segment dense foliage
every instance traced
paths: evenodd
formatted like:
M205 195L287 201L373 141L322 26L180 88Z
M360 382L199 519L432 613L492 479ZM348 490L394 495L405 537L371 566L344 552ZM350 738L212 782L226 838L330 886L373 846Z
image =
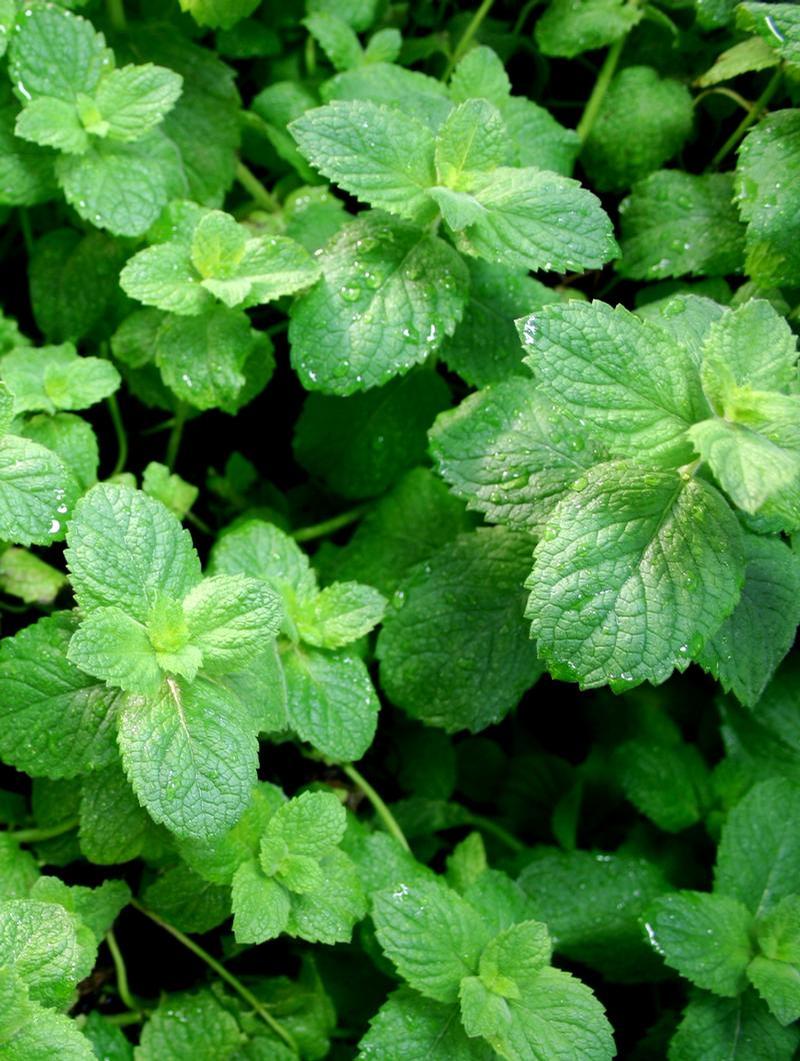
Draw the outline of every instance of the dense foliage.
M383 0L110 0L0 1L0 241L4 275L0 344L0 1061L318 1061L599 1061L616 1056L677 1061L789 1061L800 1045L800 664L791 651L800 617L800 381L795 333L800 306L800 5L726 0L486 0L477 8Z

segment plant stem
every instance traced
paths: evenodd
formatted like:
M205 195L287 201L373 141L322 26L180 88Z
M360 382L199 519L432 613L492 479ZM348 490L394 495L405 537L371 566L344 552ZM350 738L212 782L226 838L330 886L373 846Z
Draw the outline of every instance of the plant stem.
M451 56L445 69L442 80L447 81L458 63L468 50L474 37L487 15L493 4L493 0L484 0L473 16Z
M28 257L30 258L34 249L34 243L28 210L23 207L19 209L19 221L24 243Z
M288 1047L298 1053L298 1048L293 1036L277 1019L272 1016L258 998L233 974L209 954L193 940L168 922L142 905L134 898L130 904L168 933L205 963L214 972L230 986L281 1039Z
M410 846L399 825L386 804L377 792L351 764L339 764L340 768L360 789L369 801L388 832L396 839L405 850L410 852Z
M41 828L34 828L10 831L6 834L12 836L17 842L29 844L49 840L70 832L77 828L79 824L79 818L74 818L54 826Z
M717 86L706 89L694 98L693 105L695 107L705 98L711 95L721 95L731 99L739 106L749 113L752 108L753 104L742 96L741 94L729 88L722 86Z
M122 472L127 461L128 453L128 443L127 436L117 400L115 395L111 395L105 400L110 416L118 445L118 456L110 477L114 477Z
M626 40L624 35L616 41L609 49L598 74L592 91L576 130L582 143L586 141L592 129L611 81L616 71Z
M124 1012L119 1014L103 1015L105 1021L116 1026L125 1026L140 1023L145 1019L145 1014L138 1012Z
M183 435L183 431L188 411L188 404L182 401L178 403L174 420L167 444L165 459L165 463L171 473L175 464Z
M113 930L109 929L106 935L106 942L114 964L119 998L126 1007L136 1015L139 1011L139 1007L136 1003L130 991L126 968L123 956L115 937Z
M524 844L504 828L493 821L480 815L470 813L468 819L468 823L494 837L516 853L522 852L526 849Z
M357 520L371 507L370 503L365 503L320 523L296 530L292 533L292 537L299 542L307 541L325 536L338 530Z
M123 33L127 28L127 23L123 4L123 0L106 0L106 7L108 16L112 26L116 30Z
M530 13L543 0L529 0L523 6L518 16L511 33L512 37L518 37Z
M769 81L761 95L755 102L733 132L714 156L710 164L709 169L716 169L728 154L741 140L749 128L761 115L779 87L783 74L783 67L779 66Z
M245 163L238 161L236 168L236 179L249 194L256 203L264 209L270 212L280 212L280 205L275 198L249 168Z

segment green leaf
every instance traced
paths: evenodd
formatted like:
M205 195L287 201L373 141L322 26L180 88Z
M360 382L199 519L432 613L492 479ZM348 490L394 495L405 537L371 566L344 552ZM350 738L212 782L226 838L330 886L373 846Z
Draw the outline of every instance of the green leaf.
M323 9L308 15L302 22L323 50L336 70L346 70L359 65L364 60L364 52L356 34L344 19Z
M32 101L20 111L17 117L14 130L17 136L45 147L51 147L70 154L82 154L89 148L89 137L82 124L74 103L50 97L40 97Z
M346 826L346 816L344 808L334 794L322 792L306 792L279 807L269 821L264 836L271 841L279 840L286 844L288 852L320 859L338 845L344 834Z
M120 375L110 362L101 358L79 356L71 342L58 346L47 346L37 349L24 348L11 351L0 359L0 374L14 397L15 414L27 411L42 411L53 413L59 410L75 410L87 408L113 393L120 385Z
M715 891L739 900L758 917L767 913L788 895L797 891L797 876L800 871L800 838L792 827L795 812L800 810L800 789L790 782L779 777L756 785L730 812L723 828L718 850L715 871Z
M53 152L21 139L14 134L15 121L18 109L7 87L0 85L0 204L26 206L51 200L58 192L53 165L54 159Z
M321 648L332 649L340 648L367 634L382 620L386 607L386 600L378 591L369 586L354 582L336 582L322 590L313 600L302 603L294 617L299 636L304 642Z
M467 397L456 409L439 414L430 432L431 452L439 472L456 495L466 500L468 507L483 513L489 522L506 524L540 535L555 505L567 492L570 485L596 463L601 454L576 423L554 408L539 386L531 380L514 378L487 387Z
M438 349L446 335L451 335L462 315L468 281L466 266L455 251L440 239L380 213L368 213L343 227L330 241L319 259L323 274L322 279L292 306L289 334L293 366L305 388L343 395L380 385L425 360Z
M35 1004L30 1002L26 985L17 972L6 965L0 972L0 1051L8 1039L25 1027L26 1023L30 1021L36 1009Z
M528 638L523 618L524 598L521 586L530 563L531 541L525 534L498 527L461 535L411 572L395 596L396 608L386 616L376 652L381 664L381 682L389 698L413 717L452 732L464 728L477 731L505 716L540 674L535 647Z
M106 48L102 34L96 33L90 22L60 7L43 5L32 8L30 14L18 20L9 51L9 67L12 80L24 99L47 97L73 103L78 93L93 94L101 77L112 62L111 52Z
M177 240L153 245L138 252L129 259L120 275L120 285L127 295L146 305L155 306L168 312L180 315L196 316L214 305L213 295L200 285L199 278L192 266L187 247Z
M58 413L54 415L44 414L35 415L25 422L21 430L22 435L52 451L58 456L82 489L87 490L96 483L99 460L98 441L90 424L82 418L69 413ZM67 496L66 492L56 510L59 520L69 512L69 504L64 504ZM70 481L70 496L74 488Z
M82 853L91 862L103 865L123 863L136 858L144 852L148 854L158 853L167 834L154 824L136 798L117 758L110 767L92 772L83 779L80 808L79 840Z
M496 1055L491 1047L481 1041L468 1038L461 1024L456 1006L443 1004L424 997L406 987L402 987L392 993L370 1022L370 1029L359 1044L358 1061L377 1061L391 1057L397 1061L490 1061Z
M39 876L39 869L36 861L30 853L20 847L11 834L3 833L0 836L0 902L12 899L26 899ZM0 998L2 998L2 990L0 986Z
M743 267L745 231L733 201L733 184L730 174L693 175L676 170L661 170L637 183L620 207L622 229L620 274L631 279L658 279L682 276L725 275L741 272Z
M473 47L460 59L453 72L449 88L450 95L455 103L462 103L471 99L480 98L487 100L499 108L509 98L511 91L511 83L502 61L495 51L483 44Z
M264 642L277 634L283 615L279 599L261 580L240 575L221 575L205 579L191 590L185 599L184 606L191 644L202 652L204 673L221 674L244 667L252 661L264 647Z
M475 259L467 259L470 276L469 296L463 317L452 336L442 345L441 356L450 370L456 372L470 385L481 387L504 380L510 376L528 376L521 359L523 355L514 320L550 302L560 301L558 294L521 271Z
M171 678L156 699L128 695L120 707L118 741L125 769L137 796L156 822L163 823L180 837L202 838L226 831L240 815L249 799L257 764L257 743L248 711L223 687L201 680L184 685Z
M95 889L78 885L69 886L56 877L42 875L31 890L31 899L40 902L57 904L73 914L94 936L95 942L99 945L122 911L131 900L131 892L127 885L121 880L107 880Z
M185 190L185 178L175 146L157 130L133 143L97 140L83 155L61 155L56 164L57 176L66 200L83 219L116 235L136 237L143 235L156 220L169 199L181 197Z
M362 201L421 224L431 221L435 211L426 195L426 189L436 183L433 160L434 152L433 137L425 124L400 111L363 100L337 101L307 112L292 123L289 128L301 151L316 169Z
M702 820L705 811L711 802L710 781L705 763L697 748L678 740L661 740L649 734L645 737L625 742L617 748L613 759L614 767L626 796L637 808L660 828L668 832L679 832Z
M65 611L41 619L0 643L0 719L0 752L5 760L35 776L70 777L107 766L116 760L115 721L118 694L72 665L67 658L67 648L77 624L73 616Z
M629 66L618 72L612 80L582 151L581 160L594 186L601 191L622 190L661 167L678 152L691 133L693 125L693 109L691 96L684 83L670 78L661 78L657 70L647 66Z
M430 371L421 369L362 394L341 398L311 393L306 399L302 412L296 423L293 446L296 458L308 471L324 480L334 492L344 497L360 499L384 493L403 472L424 460L427 447L427 430L437 413L449 405L450 394L441 377Z
M64 1007L70 1000L77 982L92 969L85 967L86 956L82 950L76 932L76 921L63 907L50 903L19 899L0 904L0 965L13 967L27 986L32 1000L52 1007Z
M66 577L59 571L26 549L9 547L0 554L0 587L4 593L17 597L26 603L43 604L52 604L66 585Z
M412 567L431 556L438 548L470 528L472 523L461 502L451 495L444 484L425 468L417 468L407 473L390 493L383 498L367 513L350 540L336 555L332 574L338 579L351 579L373 585L389 598Z
M349 654L347 649L327 652L296 647L287 649L282 658L286 685L289 724L299 737L327 756L342 761L354 761L361 758L373 740L377 724L379 702L365 664L358 656Z
M183 932L196 933L206 933L227 920L231 912L230 889L206 881L182 862L168 869L146 888L142 899L146 906Z
M90 612L82 622L69 643L68 660L81 670L116 688L145 695L157 695L163 676L156 650L150 640L146 628L117 607L100 607Z
M480 955L488 940L487 930L476 910L439 879L427 882L399 883L377 893L373 898L373 918L381 947L406 982L425 996L440 1002L451 1003L457 999L460 980L477 972Z
M647 471L628 461L601 464L573 485L573 492L557 506L535 552L534 570L526 584L531 590L527 611L540 652L552 669L587 688L609 683L623 688L647 680L659 684L676 668L683 669L736 606L744 577L742 537L736 518L719 493L707 483L666 471Z
M682 1021L670 1045L670 1061L737 1061L746 1061L751 1057L762 1057L771 1061L791 1061L800 1040L800 1031L795 1028L782 1028L753 991L747 991L735 999L719 998L704 992L697 992L684 1012Z
M235 525L222 533L212 548L208 573L212 575L225 574L242 574L267 581L285 600L292 601L312 598L317 592L316 577L305 554L291 537L274 525L255 519L248 519Z
M742 220L747 223L746 246L746 271L753 279L766 287L779 286L800 267L800 243L798 239L798 184L793 178L800 170L800 114L795 110L786 109L772 113L750 131L739 149L735 181L737 199Z
M356 867L343 851L334 849L320 861L320 868L324 883L321 889L293 896L288 927L288 933L311 942L318 942L328 945L347 942L351 939L354 925L366 915L367 904Z
M234 914L234 934L238 943L260 943L278 936L287 929L290 906L289 893L279 882L265 875L255 861L250 860L242 863L236 871L232 883L232 906Z
M800 14L792 3L765 3L747 0L737 6L736 15L737 26L750 32L756 32L767 45L783 59L794 64L800 62Z
M531 901L531 917L546 923L553 937L555 949L569 958L600 970L611 980L634 981L652 977L658 968L644 943L639 920L650 902L670 889L660 870L653 863L626 853L596 854L586 851L562 851L554 848L538 847L519 877L519 883ZM574 902L575 894L580 894L582 902Z
M647 922L645 926L651 944L664 958L666 962L698 986L723 996L735 997L747 986L745 973L753 953L752 939L753 917L743 904L728 896L685 891L657 898L646 912Z
M598 268L618 253L611 223L596 197L569 178L534 168L498 167L490 173L475 173L464 190L470 201L468 213L457 223L445 214L448 224L459 229L456 240L457 246L466 253L514 268L565 272L575 269Z
M78 485L56 453L35 442L18 436L6 434L0 440L0 535L7 541L23 545L37 544L48 545L61 535L63 518L70 510L78 492Z
M739 42L718 55L713 65L696 82L699 87L707 87L752 71L757 71L775 66L780 61L765 39L754 37Z
M233 1056L242 1046L244 1037L235 1018L209 989L193 993L166 995L142 1029L140 1044L136 1051L137 1061L177 1061L190 1055L197 1061L219 1061Z
M536 23L535 34L537 44L545 55L571 58L585 51L591 51L612 43L627 34L642 19L643 13L639 8L622 0L582 0L578 5L569 0L553 0L544 14Z
M94 100L102 120L107 126L106 134L110 140L126 141L138 140L160 124L165 114L172 109L181 93L182 79L180 75L166 68L147 63L140 65L129 65L112 71L104 76L98 85Z
M780 1024L785 1026L794 1023L800 1016L800 971L795 965L757 955L748 967L747 974L750 981L769 1007L770 1011Z
M199 489L168 469L165 465L152 461L145 467L142 477L142 489L144 493L162 503L180 519L185 518L195 503L199 495Z
M83 1033L90 1043L97 1057L101 1057L108 1061L133 1061L133 1047L121 1029L95 1011L88 1015L82 1029Z
M179 0L182 11L188 11L199 25L225 28L229 28L253 12L258 5L258 0Z
M141 622L146 622L157 600L164 594L179 600L200 580L200 564L189 534L162 504L129 487L103 483L92 488L76 506L69 532L69 547L66 553L72 587L80 606L87 610L103 606L116 606Z
M509 155L508 134L499 110L486 99L470 99L456 106L440 129L435 143L435 163L438 182L446 187L456 189L469 186L472 174L492 170L501 165L515 161Z
M612 455L627 457L634 451L637 460L675 466L692 458L692 450L685 433L693 422L706 416L709 408L702 394L694 354L656 325L641 320L620 306L613 308L604 303L573 302L546 306L520 323L520 335L528 356L524 359L547 394L572 415L588 424L589 431Z
M0 1055L6 1061L42 1061L57 1056L60 1061L97 1061L97 1057L85 1036L81 1034L76 1022L63 1015L37 1005L32 1008L29 1021L8 1043L0 1044Z

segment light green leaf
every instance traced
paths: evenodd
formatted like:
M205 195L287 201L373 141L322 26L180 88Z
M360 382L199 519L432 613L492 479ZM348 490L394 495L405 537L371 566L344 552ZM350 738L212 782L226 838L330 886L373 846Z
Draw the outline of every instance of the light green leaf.
M386 607L386 600L378 591L369 586L354 582L336 582L322 590L314 599L302 603L294 617L301 640L317 647L331 649L339 648L369 633L383 618Z
M487 99L470 99L456 106L437 134L435 149L435 163L438 182L446 187L456 189L469 186L471 175L476 172L490 171L501 165L513 162L513 157L509 157L509 137L500 112Z
M433 220L434 210L426 195L426 189L436 183L433 160L434 139L424 123L400 111L363 100L333 102L309 111L291 123L289 129L305 157L324 175L361 200L421 224Z
M483 513L489 522L506 524L540 534L554 506L566 493L570 485L596 463L601 454L576 423L555 409L537 384L528 379L514 378L490 386L467 397L456 409L440 414L430 432L431 452L440 475L446 480L455 494L467 501L468 507Z
M647 910L645 927L651 944L664 958L666 962L695 984L719 995L733 997L741 993L746 985L745 973L753 954L752 938L753 916L742 903L728 896L684 891L658 898Z
M0 966L11 965L28 987L31 999L53 1007L64 1007L70 999L76 985L91 969L92 959L86 969L86 956L76 934L76 921L62 906L19 898L0 904Z
M146 305L155 306L168 312L180 315L195 316L214 305L213 295L200 285L199 279L192 267L186 246L175 241L156 244L139 251L128 260L120 275L120 285L127 295Z
M202 652L204 673L221 674L244 667L252 661L264 647L264 643L277 634L283 615L278 596L264 584L262 580L239 575L221 575L205 579L190 591L184 602L185 613L191 644Z
M53 152L21 139L13 133L18 109L7 86L1 86L0 91L0 204L21 206L34 205L54 198L58 191L53 165L54 159Z
M70 777L108 765L116 759L114 720L118 695L71 664L67 658L67 647L76 627L75 619L66 611L41 619L12 636L4 638L0 648L0 752L5 760L35 776Z
M800 268L800 186L794 178L800 170L800 113L792 108L772 113L749 132L739 149L735 179L737 199L742 220L747 223L746 246L746 272L756 281L766 287L781 285Z
M682 276L726 275L741 272L743 267L745 231L733 201L733 184L730 174L695 175L675 170L660 170L634 185L631 195L620 204L622 257L618 267L620 274L633 279L659 279Z
M189 534L162 504L129 487L103 483L92 488L75 507L75 513L69 529L69 547L66 553L71 583L80 606L85 609L115 605L141 622L146 622L155 603L163 594L179 600L200 580L200 564Z
M0 440L0 536L7 541L23 545L37 544L48 545L61 536L64 517L71 508L79 489L76 481L56 454L38 443L18 436L5 434Z
M149 638L146 627L115 606L97 608L88 613L71 639L68 651L68 660L83 671L122 690L147 695L156 695L164 676L154 647Z
M473 216L457 235L456 244L466 253L515 268L564 272L576 269L598 268L618 253L611 223L594 195L569 178L534 168L499 167L490 173L475 173L464 189L474 200Z
M758 33L760 39L770 47L771 51L790 63L800 63L800 13L792 3L766 3L747 0L736 8L736 21L739 28Z
M739 42L719 54L712 67L696 80L697 85L704 88L738 76L744 73L769 68L780 62L775 52L763 38L752 37Z
M283 841L289 853L320 859L337 846L343 837L346 826L346 813L341 803L332 793L320 792L305 792L280 806L269 820L264 835L267 841Z
M87 490L96 483L99 460L99 452L97 438L90 424L84 418L68 413L56 413L55 415L43 414L35 415L25 422L21 431L22 435L54 452L61 460L82 489ZM64 504L68 496L66 492L55 512L60 524L64 524L64 516L68 516L70 504ZM70 496L74 488L70 482Z
M182 684L171 678L156 699L129 695L120 707L118 741L125 769L137 796L156 822L163 823L180 837L202 838L223 832L233 824L247 805L256 774L258 748L250 716L238 700L220 686L199 679L191 684Z
M576 418L588 423L590 433L613 454L622 457L635 453L636 459L674 466L691 459L692 450L685 433L693 421L706 417L708 409L700 388L696 363L691 352L655 325L639 319L621 306L613 308L602 302L551 304L520 322L520 335L528 355L525 360L546 394Z
M327 102L338 100L352 100L365 101L399 111L415 120L424 122L434 133L446 119L452 108L444 84L431 76L390 63L379 62L370 64L339 74L322 85L321 97Z
M289 334L292 363L306 389L345 395L379 385L425 360L438 349L446 335L451 335L462 315L468 281L467 269L457 253L440 239L380 213L368 213L343 227L331 240L318 260L324 273L321 280L292 306Z
M622 0L579 0L578 4L570 0L553 0L544 14L536 23L535 34L537 44L545 55L571 58L585 51L591 51L612 43L627 34L643 18L643 12L637 7Z
M202 26L209 26L226 29L231 27L252 13L259 4L259 0L180 0L181 10L189 12L198 24Z
M317 581L307 556L291 537L274 525L255 519L249 519L234 526L221 534L212 549L208 571L210 575L227 574L242 574L266 581L288 602L312 598L317 592Z
M717 854L714 891L739 900L758 917L767 913L788 895L795 893L800 869L800 838L793 826L794 816L800 809L800 788L779 777L755 785L730 813L723 828Z
M646 680L659 684L676 668L683 669L736 606L744 577L741 531L733 513L716 489L699 479L686 480L672 471L645 471L629 461L603 463L573 485L573 492L555 508L548 528L536 548L534 569L526 585L531 589L527 612L540 650L552 670L589 688L607 683L624 687Z
M97 1061L97 1056L86 1038L80 1031L75 1021L59 1013L35 1004L25 1025L8 1043L0 1043L0 1057L5 1061L48 1061L55 1056L61 1061Z
M290 905L289 893L280 883L264 874L258 864L253 859L242 863L236 871L232 883L232 905L234 916L233 924L235 937L238 943L260 943L278 936L286 930L288 924Z
M768 915L760 920L757 926L757 937L760 950L768 958L791 963L800 962L800 895L788 896L775 906Z
M782 1028L753 990L749 990L735 999L719 998L705 992L697 992L684 1012L682 1021L670 1044L669 1061L748 1061L755 1056L774 1061L791 1061L800 1042L800 1031L796 1028Z
M106 134L109 139L121 141L137 141L161 123L165 114L172 109L181 93L182 79L180 75L171 70L149 63L139 65L128 65L106 74L98 85L94 101L103 122L108 124Z
M0 1057L4 1050L4 1044L25 1026L32 1018L36 1008L36 1004L30 1002L26 985L17 972L8 965L0 969Z
M392 993L370 1022L370 1029L359 1045L358 1061L491 1061L497 1055L488 1044L467 1037L459 1019L457 1008L428 999L404 986Z
M40 902L57 904L76 916L82 925L90 930L98 946L121 912L131 900L131 892L123 880L108 880L95 888L78 885L69 886L55 876L41 876L31 890L31 899Z
M360 759L372 742L376 730L379 702L365 664L358 656L349 654L346 649L328 652L289 646L283 656L289 724L302 740L307 741L317 750L334 759L348 761Z
M89 147L89 138L82 124L74 103L50 97L40 97L32 101L19 112L15 125L15 132L17 136L45 147L50 147L71 154L83 154Z
M296 423L293 444L296 459L312 474L323 479L334 492L344 497L359 499L384 493L404 471L424 461L427 448L427 430L437 413L450 404L449 390L439 375L427 369L420 369L364 393L342 398L313 393L307 396L301 414Z
M471 99L479 98L487 100L499 108L509 98L511 91L511 84L502 61L495 51L484 45L477 45L469 50L460 60L454 69L449 88L450 94L455 103L463 103Z
M310 942L318 942L328 945L350 941L354 925L367 914L367 903L356 867L347 855L340 850L334 849L320 861L320 866L324 883L322 888L312 892L293 896L287 932Z
M59 571L26 549L10 547L0 553L0 587L4 593L17 597L27 603L52 604L66 585L66 577Z
M616 74L609 87L581 154L581 160L594 186L601 191L624 189L656 170L675 155L690 135L693 125L693 109L691 95L683 82L670 78L662 78L656 70L647 66L628 66Z
M378 939L385 953L408 984L428 998L441 1002L455 1002L461 979L477 972L480 955L489 938L488 931L477 911L442 881L432 880L427 882L419 881L408 884L399 882L373 896L373 918Z
M165 465L153 461L146 466L142 476L142 489L145 494L161 502L180 519L185 518L199 496L199 489L168 469Z
M0 838L0 902L12 899L20 899L27 898L39 875L38 865L31 853L21 848L10 833L1 833ZM0 987L0 999L2 999L2 987ZM0 1004L0 1014L4 1010Z
M87 408L113 393L120 385L120 375L109 361L101 358L79 356L71 342L58 346L47 346L37 349L17 349L5 355L0 361L0 373L14 396L15 414L25 411L42 411L53 413L59 410L77 410Z
M760 956L754 958L748 967L747 976L760 996L767 1004L771 1012L781 1025L789 1025L796 1021L800 1015L800 971L796 965Z
M105 46L104 36L96 32L89 21L57 6L42 5L30 9L31 13L18 20L9 51L9 68L12 80L26 101L38 97L49 97L72 103L80 92L92 95L101 77L113 61L111 53Z
M303 20L303 24L321 47L336 70L346 70L360 65L364 58L364 52L355 32L344 19L328 11L322 10L310 14ZM393 61L391 56L387 61Z
M180 1061L190 1056L197 1061L218 1061L232 1057L243 1045L244 1037L234 1016L209 989L193 993L172 994L165 996L142 1029L140 1044L136 1050L136 1061Z
M411 572L395 596L396 608L388 613L375 650L381 664L381 683L391 701L428 725L439 725L451 732L466 728L475 732L498 720L510 711L541 673L534 644L529 640L523 619L525 597L521 587L530 564L532 541L523 533L498 527L461 535Z

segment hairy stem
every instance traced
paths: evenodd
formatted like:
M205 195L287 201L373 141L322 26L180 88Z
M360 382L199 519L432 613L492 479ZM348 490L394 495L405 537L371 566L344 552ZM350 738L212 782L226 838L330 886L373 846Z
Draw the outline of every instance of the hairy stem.
M244 162L238 161L236 168L236 179L260 207L270 212L280 212L280 205L275 198L249 168Z
M399 825L386 804L374 788L351 764L339 764L340 768L346 776L352 780L363 793L371 804L386 829L400 844L405 850L410 852L410 846Z
M623 36L616 41L609 49L598 74L591 94L587 102L576 130L582 143L586 141L593 127L610 84L615 73L627 38Z
M236 992L290 1049L298 1053L298 1048L293 1036L278 1020L271 1015L259 999L233 974L188 936L134 899L131 905L172 936L201 960Z
M328 535L356 521L371 507L371 503L364 503L325 521L292 532L292 537L299 542L308 541Z
M447 81L458 63L468 50L478 30L492 7L493 0L484 0L473 16L452 54L445 69L442 80Z
M112 958L115 970L118 994L120 999L129 1011L138 1014L140 1008L131 993L124 958L111 928L106 935L105 940Z
M79 818L73 818L54 826L16 830L9 830L8 835L12 836L17 842L29 844L44 841L58 837L76 829L79 824Z
M751 108L715 155L710 164L710 169L716 169L734 147L738 144L752 124L760 117L775 94L781 82L783 74L783 68L779 65L761 95L754 103Z
M117 459L110 477L114 477L123 471L128 457L128 444L127 435L115 394L106 398L106 404L112 423L117 443Z

